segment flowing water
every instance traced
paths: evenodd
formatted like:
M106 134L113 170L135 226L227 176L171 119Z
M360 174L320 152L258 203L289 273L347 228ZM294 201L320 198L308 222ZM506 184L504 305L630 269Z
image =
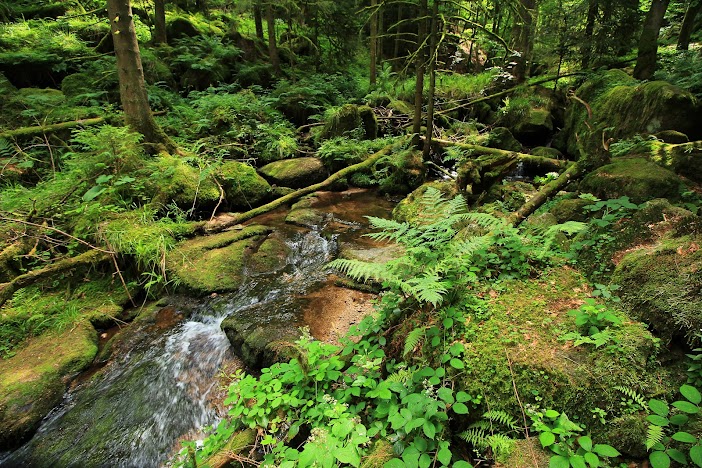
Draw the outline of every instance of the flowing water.
M337 253L338 240L346 245L357 241L363 232L364 215L387 216L392 204L363 193L323 195L320 204L328 215L326 231L293 228L284 224L280 216L266 215L257 221L273 225L290 250L285 267L272 273L251 275L237 292L203 300L193 306L191 301L171 298L171 305L144 319L138 319L117 336L121 339L109 363L66 393L63 403L46 418L33 438L13 453L0 454L0 466L65 467L156 467L167 461L179 439L217 421L220 416L213 401L219 391L217 375L223 362L231 361L233 357L229 341L220 328L222 321L233 313L277 324L283 322L292 327L303 324L301 305L305 296L320 288L329 275L324 266Z

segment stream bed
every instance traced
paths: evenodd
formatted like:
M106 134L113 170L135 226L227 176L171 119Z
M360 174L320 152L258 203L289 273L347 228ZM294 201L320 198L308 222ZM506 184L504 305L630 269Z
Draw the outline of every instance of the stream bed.
M324 214L324 225L310 229L284 224L285 211L269 214L252 221L272 226L289 249L284 270L248 276L238 291L197 300L175 296L162 301L146 318L138 318L118 335L118 344L109 362L90 377L76 380L64 397L63 403L47 416L33 438L13 453L0 454L0 466L73 467L149 467L162 465L172 456L180 438L196 435L201 428L216 423L221 416L222 389L218 375L223 365L229 370L242 366L220 326L224 319L235 314L250 315L277 325L284 323L291 327L309 325L314 334L324 336L334 319L312 309L325 310L325 302L336 303L324 292L342 289L332 286L325 265L337 254L341 243L359 250L376 248L360 237L368 229L363 215L389 216L392 204L366 191L325 193L317 199L315 209Z

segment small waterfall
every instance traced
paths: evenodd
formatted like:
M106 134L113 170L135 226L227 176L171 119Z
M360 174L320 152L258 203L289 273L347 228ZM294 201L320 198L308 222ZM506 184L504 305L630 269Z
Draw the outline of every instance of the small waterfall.
M231 346L219 326L226 316L250 309L265 310L274 320L277 312L290 314L290 297L307 292L326 278L324 264L331 259L336 249L336 240L323 237L316 230L302 233L296 231L286 242L291 251L283 273L251 277L239 292L207 302L194 312L190 319L167 332L156 332L146 324L134 324L130 327L137 338L131 348L105 367L101 375L66 394L63 404L47 417L33 439L15 452L0 457L0 466L67 467L156 467L166 461L179 437L216 422L219 416L209 401L217 382L216 375Z

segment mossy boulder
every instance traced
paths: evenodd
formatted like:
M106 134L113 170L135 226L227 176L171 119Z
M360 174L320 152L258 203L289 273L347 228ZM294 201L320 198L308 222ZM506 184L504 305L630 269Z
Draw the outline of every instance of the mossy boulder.
M272 188L268 182L256 172L255 168L247 164L235 161L226 161L217 171L217 179L223 187L225 193L228 206L232 209L249 209L259 205L271 197Z
M188 210L195 206L196 211L210 211L220 202L220 189L211 177L204 176L201 170L190 165L181 158L176 156L164 154L158 156L155 162L155 173L146 183L148 191L155 193L154 201L163 205L174 203L183 210Z
M198 295L204 295L214 292L235 291L240 287L245 277L245 261L255 250L271 229L263 226L253 225L240 230L229 231L219 234L184 241L169 253L166 258L166 267L170 274L175 277L179 288Z
M44 417L61 401L67 385L67 381L90 364L97 352L97 333L86 319L66 331L46 334L32 340L14 356L8 359L0 360L0 451L18 445L33 434Z
M169 17L167 21L166 28L167 37L170 39L182 39L182 38L199 36L201 32L189 19L179 16L177 17Z
M380 172L385 172L390 175L379 181L379 189L381 193L388 194L407 194L423 184L426 178L426 169L421 151L410 149L393 153L387 157L380 160L375 166L374 170Z
M622 70L612 69L600 73L592 77L576 90L575 95L587 104L587 108L582 102L572 102L567 111L564 129L555 143L562 151L575 156L580 156L579 144L593 168L607 162L608 156L604 151L602 142L610 137L616 140L629 138L636 134L648 134L669 130L673 130L684 133L694 140L702 138L702 126L700 120L699 104L692 94L668 83L662 81L640 82L632 78Z
M316 195L310 195L293 204L289 213L286 217L285 222L291 224L311 229L320 228L324 223L327 216L324 212L313 207L316 200Z
M265 239L258 247L255 253L250 256L246 263L247 272L251 274L266 274L279 272L287 266L287 258L290 253L290 249L285 242L273 234Z
M602 199L609 199L627 196L635 203L640 203L644 201L656 198L666 198L675 199L679 197L682 184L680 178L672 172L642 158L621 158L615 160L610 164L600 167L586 176L580 184L580 192L589 192Z
M393 219L400 222L413 222L421 215L423 207L420 203L421 198L429 187L435 188L441 192L446 199L453 199L458 193L455 183L448 181L432 181L424 184L413 191L395 206L392 213Z
M504 127L495 127L488 135L483 144L486 146L503 150L520 152L522 149L521 143L517 140L509 129Z
M539 146L532 149L530 153L535 156L545 157L555 159L559 159L561 160L565 158L562 152L557 149L552 147Z
M530 145L547 142L553 134L554 127L552 114L548 109L538 108L531 108L524 117L522 117L512 129L512 133L517 140L525 144Z
M588 219L588 214L584 211L584 207L592 204L592 201L579 198L572 199L567 199L561 200L554 204L549 211L550 213L554 215L558 223L563 223L570 221L586 222Z
M671 170L678 174L696 182L702 182L702 146L699 142L695 142L675 144L654 140L650 140L635 146L629 154L645 157L651 161Z
M95 91L91 77L85 73L77 73L66 76L61 83L61 90L67 98L73 98L79 95L89 93Z
M644 247L626 254L618 264L612 277L612 281L621 286L620 296L633 317L648 324L652 330L666 342L687 339L698 344L699 338L694 337L702 328L702 251L699 246L702 245L702 237L686 237L666 240L660 245L653 247Z
M327 175L323 164L320 159L313 157L303 157L272 162L259 169L259 173L271 183L281 186L293 188L302 188L323 181Z
M666 143L675 144L683 144L689 142L688 136L681 132L673 130L665 130L655 134L656 139Z
M377 138L378 128L378 123L372 109L368 106L360 106L353 104L345 104L327 120L319 135L319 139L327 139L337 137L348 136L356 131L359 131L359 136L364 139L371 140Z

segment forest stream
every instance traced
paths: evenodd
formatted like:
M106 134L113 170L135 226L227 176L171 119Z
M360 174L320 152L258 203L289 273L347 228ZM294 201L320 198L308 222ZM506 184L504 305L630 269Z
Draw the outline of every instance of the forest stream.
M343 248L373 256L383 249L359 237L368 230L364 215L389 216L393 204L364 190L322 194L315 201L315 210L323 218L323 223L310 229L284 223L287 211L280 210L253 220L274 228L274 234L281 237L289 249L284 267L271 272L249 275L238 292L208 297L198 301L182 297L170 297L160 301L152 320L138 320L120 331L120 346L106 365L93 375L78 379L64 397L62 404L46 417L34 438L15 451L0 456L0 466L100 466L147 467L164 464L172 454L179 438L197 433L199 429L217 422L221 415L221 383L218 376L223 366L229 371L242 366L221 327L224 318L240 315L272 325L293 328L307 325L317 338L332 338L331 327L345 328L357 318L352 315L369 311L371 295L335 287L325 266ZM346 291L344 302L359 302L352 311L340 310L339 291Z

